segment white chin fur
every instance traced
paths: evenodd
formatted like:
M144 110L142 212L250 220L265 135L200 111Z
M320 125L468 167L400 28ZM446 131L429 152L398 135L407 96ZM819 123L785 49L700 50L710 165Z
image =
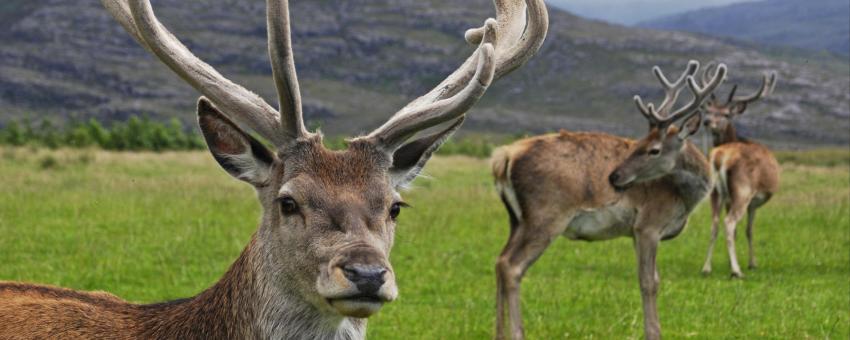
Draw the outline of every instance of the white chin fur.
M634 184L634 182L636 178L636 176L629 176L631 177L624 179L626 180L617 181L619 182L615 184L616 186L622 188L626 188Z
M337 299L330 301L331 306L341 314L345 316L359 318L366 318L378 312L383 307L383 302L371 301Z

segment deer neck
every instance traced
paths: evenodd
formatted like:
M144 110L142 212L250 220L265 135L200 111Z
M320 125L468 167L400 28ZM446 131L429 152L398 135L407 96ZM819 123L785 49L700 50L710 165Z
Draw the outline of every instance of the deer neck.
M741 139L738 135L736 129L732 123L730 122L727 126L722 132L718 133L712 133L714 147L729 143L737 142Z
M700 151L691 142L686 142L685 149L678 157L676 161L676 165L670 176L673 186L675 187L687 208L687 211L691 211L705 196L708 192L710 188L710 172L709 163Z
M293 291L286 288L286 273L273 269L267 258L269 253L263 251L264 245L255 235L237 260L216 284L192 298L157 304L140 306L142 312L140 338L231 338L293 339L297 338L324 339L365 339L366 322L362 319L348 318L321 311Z

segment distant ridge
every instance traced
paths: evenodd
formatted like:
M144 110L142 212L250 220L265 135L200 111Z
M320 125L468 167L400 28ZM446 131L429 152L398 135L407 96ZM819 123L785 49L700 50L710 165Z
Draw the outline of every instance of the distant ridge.
M789 46L814 50L824 50L845 56L850 56L850 0L768 0L733 4L720 7L707 8L664 17L640 23L638 26L650 28L691 32L724 37L729 37L774 45Z

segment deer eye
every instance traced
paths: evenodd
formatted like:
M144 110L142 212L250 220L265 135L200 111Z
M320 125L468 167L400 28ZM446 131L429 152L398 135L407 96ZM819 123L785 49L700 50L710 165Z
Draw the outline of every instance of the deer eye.
M659 148L653 148L648 151L648 154L652 156L656 156L660 154L661 153L661 149Z
M406 206L406 204L402 202L395 202L390 208L389 213L390 217L392 220L396 220L401 211L401 207Z
M286 215L290 215L298 212L298 206L296 202L292 197L287 196L279 199L280 209L282 214Z

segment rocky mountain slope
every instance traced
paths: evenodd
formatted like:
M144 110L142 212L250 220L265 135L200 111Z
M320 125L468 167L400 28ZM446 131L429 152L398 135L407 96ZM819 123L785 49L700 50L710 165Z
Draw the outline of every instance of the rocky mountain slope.
M754 90L762 71L778 70L780 82L773 97L753 107L740 123L745 134L788 144L845 144L850 142L850 82L846 60L798 51L774 51L691 34L622 27L583 19L552 8L550 37L537 57L521 70L499 81L472 113L464 131L535 133L560 129L600 130L629 135L643 133L646 125L630 99L635 94L658 99L660 90L649 68L657 63L670 73L681 69L689 59L720 60L730 65L730 81ZM494 15L490 0L318 0L292 2L294 49L305 102L306 120L330 134L363 132L375 127L408 101L426 92L455 68L471 52L462 39L463 31ZM187 122L194 119L194 103L198 95L140 47L111 19L96 0L5 0L0 9L0 122L24 116L62 119L96 117L107 121L125 119L131 113L157 118L177 116ZM229 77L271 100L275 98L267 57L263 1L225 0L184 1L154 0L154 7L163 22L195 52Z
M650 28L700 33L715 36L742 39L766 44L828 51L850 57L850 0L762 0L696 10L643 22L639 26Z

